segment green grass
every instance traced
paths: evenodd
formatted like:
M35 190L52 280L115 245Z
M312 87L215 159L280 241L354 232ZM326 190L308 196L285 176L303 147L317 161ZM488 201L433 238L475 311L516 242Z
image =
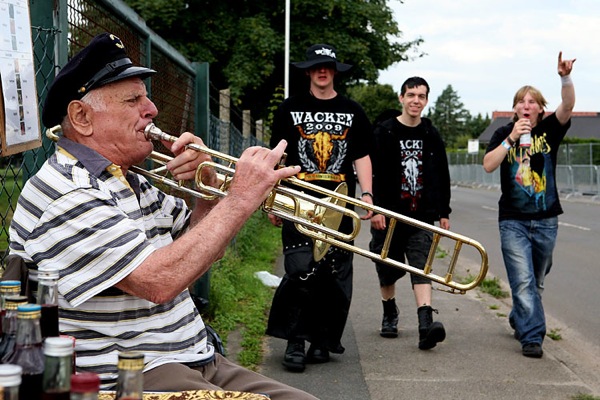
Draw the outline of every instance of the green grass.
M509 292L502 290L499 279L496 276L492 279L484 279L480 286L480 290L485 293L489 294L496 298L505 298L509 297Z
M600 397L595 396L587 394L582 394L580 393L570 398L573 400L600 400Z
M242 337L241 350L236 361L247 368L255 370L262 359L262 346L267 319L267 313L275 290L264 285L253 273L260 271L272 272L275 261L281 250L280 230L272 226L263 212L257 212L245 225L222 259L214 265L211 271L209 306L202 316L218 332L226 344L228 335L233 330L240 329Z
M558 332L560 332L560 328L553 328L547 334L548 337L555 341L562 340L562 335Z

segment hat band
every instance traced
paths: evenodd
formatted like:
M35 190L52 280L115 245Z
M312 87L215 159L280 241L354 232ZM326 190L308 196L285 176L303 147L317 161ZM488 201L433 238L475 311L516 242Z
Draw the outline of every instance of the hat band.
M132 61L128 58L124 58L119 60L106 64L106 66L99 71L87 82L83 86L78 89L78 93L84 94L91 89L94 85L107 76L119 68L126 65L132 65Z

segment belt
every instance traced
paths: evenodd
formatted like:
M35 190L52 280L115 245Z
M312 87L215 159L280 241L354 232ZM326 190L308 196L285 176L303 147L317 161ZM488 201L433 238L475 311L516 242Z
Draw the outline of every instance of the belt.
M342 182L346 181L345 174L338 174L316 173L309 173L301 172L297 174L297 178L306 181L311 181L318 180L338 182Z

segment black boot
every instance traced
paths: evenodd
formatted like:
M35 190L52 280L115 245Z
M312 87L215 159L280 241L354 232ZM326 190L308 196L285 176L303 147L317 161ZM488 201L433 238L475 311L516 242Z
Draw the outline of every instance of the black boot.
M290 371L295 372L303 372L305 369L305 345L304 340L288 340L287 346L282 364L285 367Z
M446 334L443 324L440 322L434 322L432 316L432 312L439 312L430 306L422 306L417 309L418 314L419 328L419 349L423 350L427 350L435 347L438 342L442 342L445 338Z
M383 307L384 311L380 336L387 338L396 338L398 335L397 325L398 323L398 317L399 313L394 298L386 300L382 300Z

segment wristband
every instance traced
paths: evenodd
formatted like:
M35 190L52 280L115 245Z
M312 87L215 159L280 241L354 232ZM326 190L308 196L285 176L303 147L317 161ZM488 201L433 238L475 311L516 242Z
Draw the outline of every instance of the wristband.
M572 78L571 80L570 74L568 75L561 76L561 80L562 86L569 86L573 85Z
M371 192L367 191L366 191L362 193L361 196L362 197L366 195L371 197L373 200L373 194Z
M515 147L516 143L516 142L511 139L510 135L508 136L507 136L506 140L511 147Z
M512 147L505 139L501 144L505 149L510 150Z

